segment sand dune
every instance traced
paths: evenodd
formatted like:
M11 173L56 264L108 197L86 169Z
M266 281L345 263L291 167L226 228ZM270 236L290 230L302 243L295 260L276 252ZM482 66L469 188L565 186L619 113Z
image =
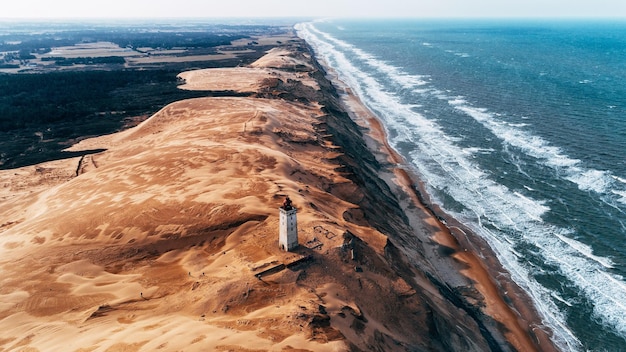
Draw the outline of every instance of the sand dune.
M303 350L326 351L361 350L484 350L492 346L471 316L450 302L422 271L410 268L409 261L371 221L361 206L368 197L363 187L353 181L346 169L346 150L335 144L327 129L327 111L317 102L263 98L258 94L254 97L199 98L172 103L138 126L118 134L90 139L73 146L71 150L108 149L98 154L0 173L3 188L0 220L0 350L81 351L114 351ZM267 80L299 80L316 91L321 88L310 74L315 68L282 49L274 51L251 67L183 73L187 89L220 90L260 93L276 87ZM298 209L300 248L290 253L278 249L278 207L288 194ZM285 263L288 268L257 275ZM502 334L495 342L509 349ZM23 183L39 174L33 185ZM288 70L297 65L301 71Z

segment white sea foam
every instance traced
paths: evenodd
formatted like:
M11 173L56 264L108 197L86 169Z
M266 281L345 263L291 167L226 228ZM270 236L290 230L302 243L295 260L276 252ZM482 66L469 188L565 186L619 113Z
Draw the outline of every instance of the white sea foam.
M454 51L455 50L445 50L445 52L464 58L467 58L472 56L467 53Z
M430 91L432 94L434 96L441 100L454 100L455 98L451 96L444 91L443 91L436 89L431 89Z
M617 198L617 201L625 205L626 205L626 191L621 191L613 190L612 193L620 197L621 198Z
M574 306L573 305L573 304L567 301L560 296L554 292L551 292L551 296L570 307Z
M429 89L413 89L413 92L419 94L424 94L429 92L431 90Z
M618 176L612 176L614 179L624 184L626 184L626 179L623 178Z
M567 179L577 184L581 190L589 191L593 191L597 193L604 193L608 191L611 184L612 180L609 173L605 171L595 170L585 170L581 168L573 168L572 173L566 177Z
M603 275L610 281L615 285L619 287L622 292L626 292L626 283L624 282L624 278L620 276L620 277L617 278L609 274L602 272L601 274ZM624 307L626 303L626 301L620 301L620 306Z
M526 125L522 124L518 125L508 123L497 119L497 115L485 109L473 107L468 104L461 104L454 102L452 106L470 116L487 128L506 143L521 150L528 155L538 159L545 165L553 169L565 179L575 183L581 190L599 193L608 193L612 186L611 174L606 171L584 168L580 160L569 157L559 148L552 145L541 137L532 134L523 129Z
M400 70L396 67L376 58L372 55L364 51L345 41L336 38L327 33L324 33L312 27L308 29L312 31L316 34L320 35L331 43L333 43L342 48L352 51L357 57L365 62L369 65L376 68L380 71L385 73L396 82L406 89L413 88L427 84L428 82L424 80L428 76L411 75Z
M451 100L448 100L448 102L449 104L454 106L457 105L462 105L467 104L467 101L462 97L457 97Z
M517 192L512 192L526 205L521 209L524 209L527 215L532 219L537 222L542 222L541 216L549 210L549 208L545 206L540 202L529 198Z
M555 235L562 241L568 244L572 248L584 256L599 263L606 268L613 268L613 263L609 258L601 257L597 256L593 254L593 249L589 246L576 240L569 238L559 234Z
M495 150L491 148L469 147L471 148L465 148L463 149L463 153L467 155L484 154L490 154L494 152Z
M526 127L531 125L524 123L523 123L506 123L511 127L521 128Z
M383 84L368 73L358 69L351 61L357 51L318 31L311 24L299 27L299 34L314 47L318 56L325 62L335 67L343 81L379 116L387 129L393 130L395 137L389 141L393 146L401 142L415 143L416 150L407 156L408 161L413 164L426 182L428 189L444 191L465 207L464 211L452 214L467 222L477 233L487 240L513 279L529 293L546 322L555 332L557 342L564 350L581 349L580 342L565 324L566 319L553 300L561 301L530 276L538 269L519 259L512 249L512 243L530 244L536 247L545 262L559 268L559 272L563 275L593 302L594 316L626 337L626 308L614 302L626 302L626 290L623 278L607 273L611 260L595 255L590 247L567 237L569 230L556 228L542 221L542 217L549 209L544 201L532 197L526 192L512 190L496 182L470 159L472 155L448 138L437 123L414 111L385 89ZM569 158L559 148L549 145L546 141L523 130L497 120L495 115L484 109L474 108L445 92L440 92L446 101L454 101L452 105L476 119L509 145L519 148L567 177L582 176L574 181L582 188L602 192L608 185L592 186L588 183L611 175L600 171L582 168L580 160ZM386 67L370 57L368 64L386 74L388 79L395 81L400 70ZM356 56L360 59L369 55L360 51ZM350 53L350 60L343 50Z

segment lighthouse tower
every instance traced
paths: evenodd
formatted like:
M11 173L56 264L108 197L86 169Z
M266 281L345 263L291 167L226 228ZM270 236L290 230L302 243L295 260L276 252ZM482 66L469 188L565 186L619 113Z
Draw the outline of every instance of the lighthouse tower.
M296 212L296 208L292 206L291 200L287 197L282 205L279 209L280 213L279 238L279 246L282 250L289 251L295 249L298 245L297 221Z

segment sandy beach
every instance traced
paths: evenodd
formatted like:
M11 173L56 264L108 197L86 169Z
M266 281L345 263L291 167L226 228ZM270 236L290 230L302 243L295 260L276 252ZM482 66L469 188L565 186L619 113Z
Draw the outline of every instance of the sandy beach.
M417 179L385 141L384 128L347 88L327 76L302 40L293 36L249 67L209 69L181 73L182 89L226 91L250 95L199 98L172 103L142 123L120 133L84 140L71 147L72 151L106 149L100 153L0 172L0 350L5 351L255 351L440 350L469 351L556 351L526 293L509 280L488 247L461 224L448 217L429 201ZM278 208L288 195L297 209L300 248L288 253L278 248Z
M390 184L397 186L394 190L397 194L405 194L409 198L400 203L404 211L411 219L412 226L426 231L434 242L450 251L447 255L455 260L461 274L472 281L471 288L478 291L484 300L480 302L471 302L482 306L484 312L506 327L505 335L508 342L518 351L545 350L556 350L549 338L550 333L548 328L542 325L530 299L522 289L510 280L496 280L495 277L501 278L504 272L495 255L486 243L468 228L451 217L430 201L424 186L419 179L406 165L403 159L388 144L384 128L373 114L352 94L348 88L344 87L343 102L352 119L367 131L365 137L371 149L381 152L377 157L390 163L387 171L381 173L381 177L387 179ZM334 84L341 87L343 83L335 79Z

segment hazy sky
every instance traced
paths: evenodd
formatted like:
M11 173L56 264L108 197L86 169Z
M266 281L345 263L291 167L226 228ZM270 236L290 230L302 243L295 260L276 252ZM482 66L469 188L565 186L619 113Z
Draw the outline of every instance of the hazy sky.
M307 0L151 0L10 0L0 6L0 18L66 18L87 17L91 18L178 17L416 17L617 17L626 18L626 0Z

